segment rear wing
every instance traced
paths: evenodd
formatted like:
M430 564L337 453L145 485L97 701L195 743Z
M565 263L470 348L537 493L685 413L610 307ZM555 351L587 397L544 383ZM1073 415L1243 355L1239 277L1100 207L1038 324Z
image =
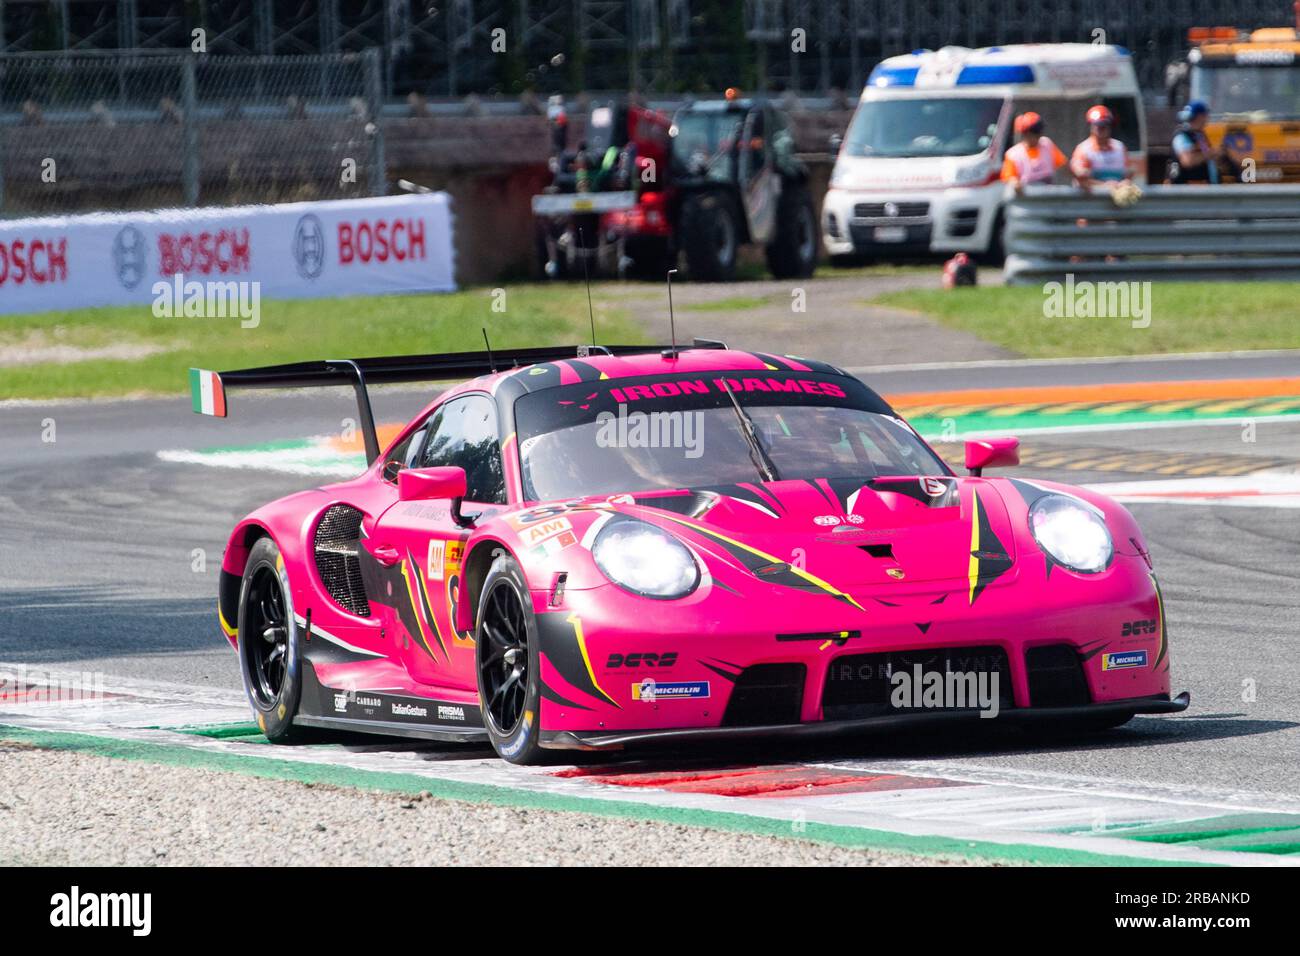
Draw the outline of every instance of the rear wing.
M283 389L351 385L355 391L368 464L373 462L381 455L368 392L368 385L438 381L460 381L516 367L600 355L632 355L664 350L665 346L544 346L513 350L321 360L222 372L192 368L188 371L193 412L218 417L228 416L228 389ZM693 348L726 349L725 343L696 339Z

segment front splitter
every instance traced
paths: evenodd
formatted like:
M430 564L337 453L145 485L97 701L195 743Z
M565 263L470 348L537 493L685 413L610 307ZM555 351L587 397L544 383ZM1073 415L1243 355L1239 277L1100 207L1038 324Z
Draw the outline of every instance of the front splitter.
M539 741L544 748L562 750L619 750L631 745L686 743L716 740L781 739L817 739L901 729L916 729L982 720L977 710L963 710L893 714L859 719L772 725L625 731L616 733L579 731L543 731ZM999 725L1039 725L1072 720L1095 720L1113 716L1181 713L1190 706L1190 693L1185 691L1171 699L1165 695L1077 706L1007 709L992 719Z

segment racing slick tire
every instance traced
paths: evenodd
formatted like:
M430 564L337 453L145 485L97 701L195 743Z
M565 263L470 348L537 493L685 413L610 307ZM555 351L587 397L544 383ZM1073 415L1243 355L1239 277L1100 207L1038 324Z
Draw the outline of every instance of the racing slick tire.
M293 725L302 692L301 634L295 619L287 573L278 547L271 537L262 537L253 546L244 570L239 597L237 635L240 663L245 691L260 729L272 743L293 743L311 739L311 733Z
M804 184L787 182L782 190L777 209L775 236L766 248L766 258L769 271L776 279L806 278L812 275L816 265L819 241L816 217L810 194Z
M475 634L476 674L483 721L493 748L502 759L515 764L536 764L544 762L547 756L540 746L540 699L539 632L531 601L531 594L518 563L507 552L500 552L493 560L480 593Z
M716 190L690 196L683 206L679 228L679 243L685 254L688 271L694 281L731 281L735 275L740 239L739 219L733 204L728 197Z

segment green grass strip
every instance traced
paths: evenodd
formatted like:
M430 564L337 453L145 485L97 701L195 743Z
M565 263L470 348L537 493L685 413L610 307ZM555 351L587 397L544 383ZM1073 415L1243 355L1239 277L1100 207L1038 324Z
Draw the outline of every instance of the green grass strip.
M729 812L580 797L426 777L418 775L282 760L159 743L119 739L79 733L39 730L0 725L0 738L39 748L182 767L240 773L261 778L408 794L427 792L440 799L682 825L789 839L802 839L850 848L929 856L958 856L994 862L1083 866L1166 866L1199 865L1193 862L1158 860L1055 847L965 840L939 836L922 836L808 821L800 832L794 832L790 821Z
M393 355L452 352L483 347L481 328L487 327L494 351L508 358L511 348L587 341L591 337L585 288L578 284L509 283L506 298L499 298L493 288L472 288L448 294L400 294L317 299L263 300L257 328L242 328L238 318L155 318L147 300L128 306L90 308L6 316L0 331L0 348L36 348L31 360L7 367L0 377L0 399L116 396L147 394L177 395L194 387L190 368L225 369L293 362L315 357ZM596 287L594 304L598 336L603 343L646 342L646 331L632 318L624 293L604 293ZM78 361L50 361L48 348L68 345L87 350ZM110 346L138 346L137 357L114 358L95 352Z
M1152 282L1149 295L1141 298L1150 327L1134 329L1131 318L1047 317L1048 298L1042 286L983 286L951 290L933 288L896 290L878 295L869 304L914 311L1026 357L1072 357L1153 354L1254 349L1287 349L1300 347L1300 301L1291 282Z

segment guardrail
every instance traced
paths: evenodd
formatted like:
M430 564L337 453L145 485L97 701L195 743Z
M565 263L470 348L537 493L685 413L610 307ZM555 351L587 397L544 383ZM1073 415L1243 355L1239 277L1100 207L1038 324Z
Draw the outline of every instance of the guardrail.
M1300 279L1300 186L1245 184L1215 186L1147 186L1136 205L1118 208L1102 188L1090 194L1069 186L1030 187L1007 206L1004 277L1008 284L1039 284L1072 273L1077 279L1204 280Z

